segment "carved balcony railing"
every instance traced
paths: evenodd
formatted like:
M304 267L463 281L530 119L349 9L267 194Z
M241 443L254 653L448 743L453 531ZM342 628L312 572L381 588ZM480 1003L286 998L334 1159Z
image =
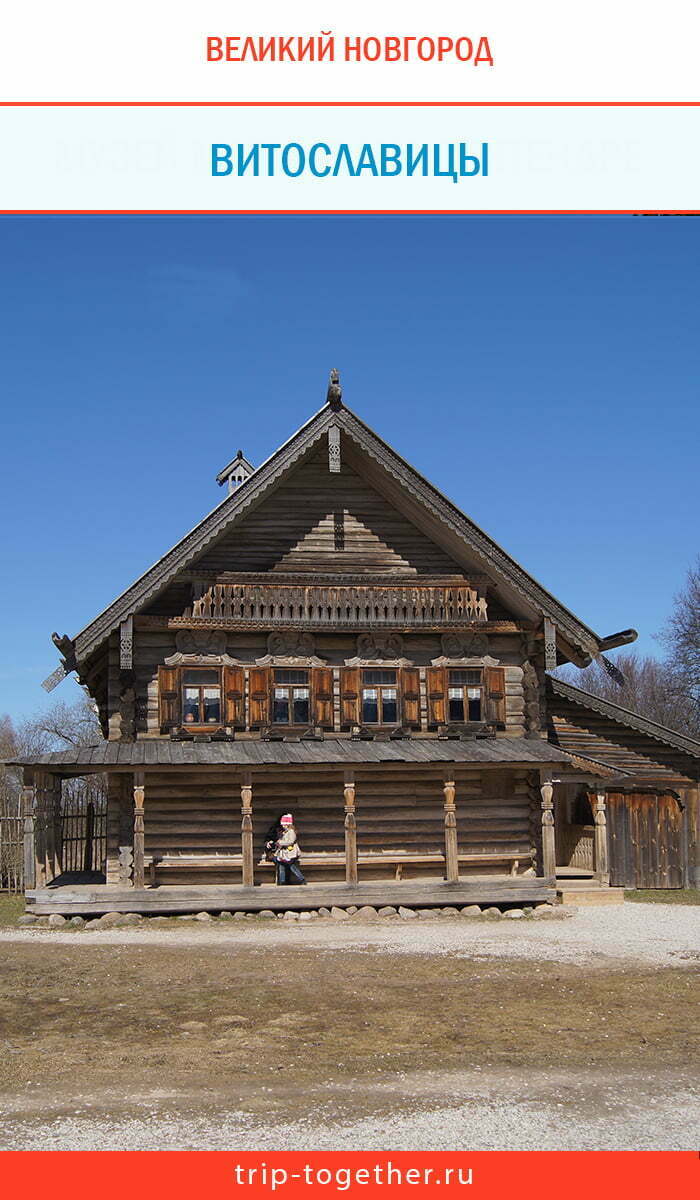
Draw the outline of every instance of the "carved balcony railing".
M407 628L466 624L488 620L486 599L470 583L442 585L314 585L282 584L276 583L193 584L193 603L182 616L186 619L193 620L252 623L269 626L316 627L358 627L377 626Z

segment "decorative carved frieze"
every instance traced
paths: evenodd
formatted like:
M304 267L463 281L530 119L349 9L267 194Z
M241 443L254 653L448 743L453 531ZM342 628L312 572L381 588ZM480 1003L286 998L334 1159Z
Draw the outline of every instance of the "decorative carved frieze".
M447 658L458 658L481 657L488 654L488 639L484 634L465 632L449 632L441 635L441 647L443 656Z
M549 617L544 617L544 642L545 670L549 672L555 670L557 663L556 632L556 627L553 621Z
M268 653L265 657L256 659L256 665L291 666L317 666L324 665L324 660L315 654L315 640L312 634L299 630L277 630L269 633L267 640Z
M206 629L178 629L175 636L176 653L164 659L167 666L184 665L238 665L239 660L226 653L227 638L224 630Z
M378 660L389 659L398 659L403 657L403 637L397 633L385 633L371 632L360 634L357 639L357 658L362 659Z
M133 633L133 615L129 615L120 625L120 644L119 648L120 662L120 670L131 671L133 668L133 650L134 646Z
M340 430L338 426L332 424L328 431L328 441L329 473L340 473L341 469L341 451Z

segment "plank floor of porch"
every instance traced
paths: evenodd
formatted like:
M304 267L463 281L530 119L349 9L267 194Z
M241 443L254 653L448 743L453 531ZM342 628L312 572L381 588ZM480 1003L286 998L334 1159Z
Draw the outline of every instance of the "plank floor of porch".
M554 881L541 878L514 879L511 875L495 875L450 882L442 880L367 881L354 884L321 882L279 887L273 884L263 884L251 888L240 885L160 885L143 889L111 884L53 882L53 886L30 890L26 894L28 911L38 915L96 915L108 912L158 915L229 911L259 912L266 909L277 911L370 905L376 907L389 905L415 907L462 906L470 904L529 904L556 900Z

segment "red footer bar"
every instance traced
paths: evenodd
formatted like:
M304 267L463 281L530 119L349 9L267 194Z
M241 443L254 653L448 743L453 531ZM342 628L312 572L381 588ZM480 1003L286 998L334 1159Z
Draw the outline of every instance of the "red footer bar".
M543 1195L561 1200L598 1200L612 1196L617 1200L664 1200L671 1191L680 1196L699 1195L700 1159L695 1152L358 1152L235 1152L167 1151L5 1152L0 1159L4 1194L9 1196L14 1185L33 1195L37 1186L53 1200L124 1200L124 1196L166 1197L170 1200L212 1200L277 1197L295 1200L325 1196L408 1197L417 1193L446 1198L461 1195L466 1200L505 1197L515 1200L542 1200Z

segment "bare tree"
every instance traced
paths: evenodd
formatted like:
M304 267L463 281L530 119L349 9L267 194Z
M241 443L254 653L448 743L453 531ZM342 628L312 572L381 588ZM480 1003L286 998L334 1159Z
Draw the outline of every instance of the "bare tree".
M627 651L620 653L615 659L615 665L624 677L624 685L620 686L597 660L582 671L570 665L559 669L557 676L572 684L677 731L695 737L700 736L700 711L689 689L685 672L671 660L661 660Z
M659 639L667 646L670 655L685 680L686 686L695 699L700 704L700 556L695 563L688 571L684 589L675 596L673 612Z

